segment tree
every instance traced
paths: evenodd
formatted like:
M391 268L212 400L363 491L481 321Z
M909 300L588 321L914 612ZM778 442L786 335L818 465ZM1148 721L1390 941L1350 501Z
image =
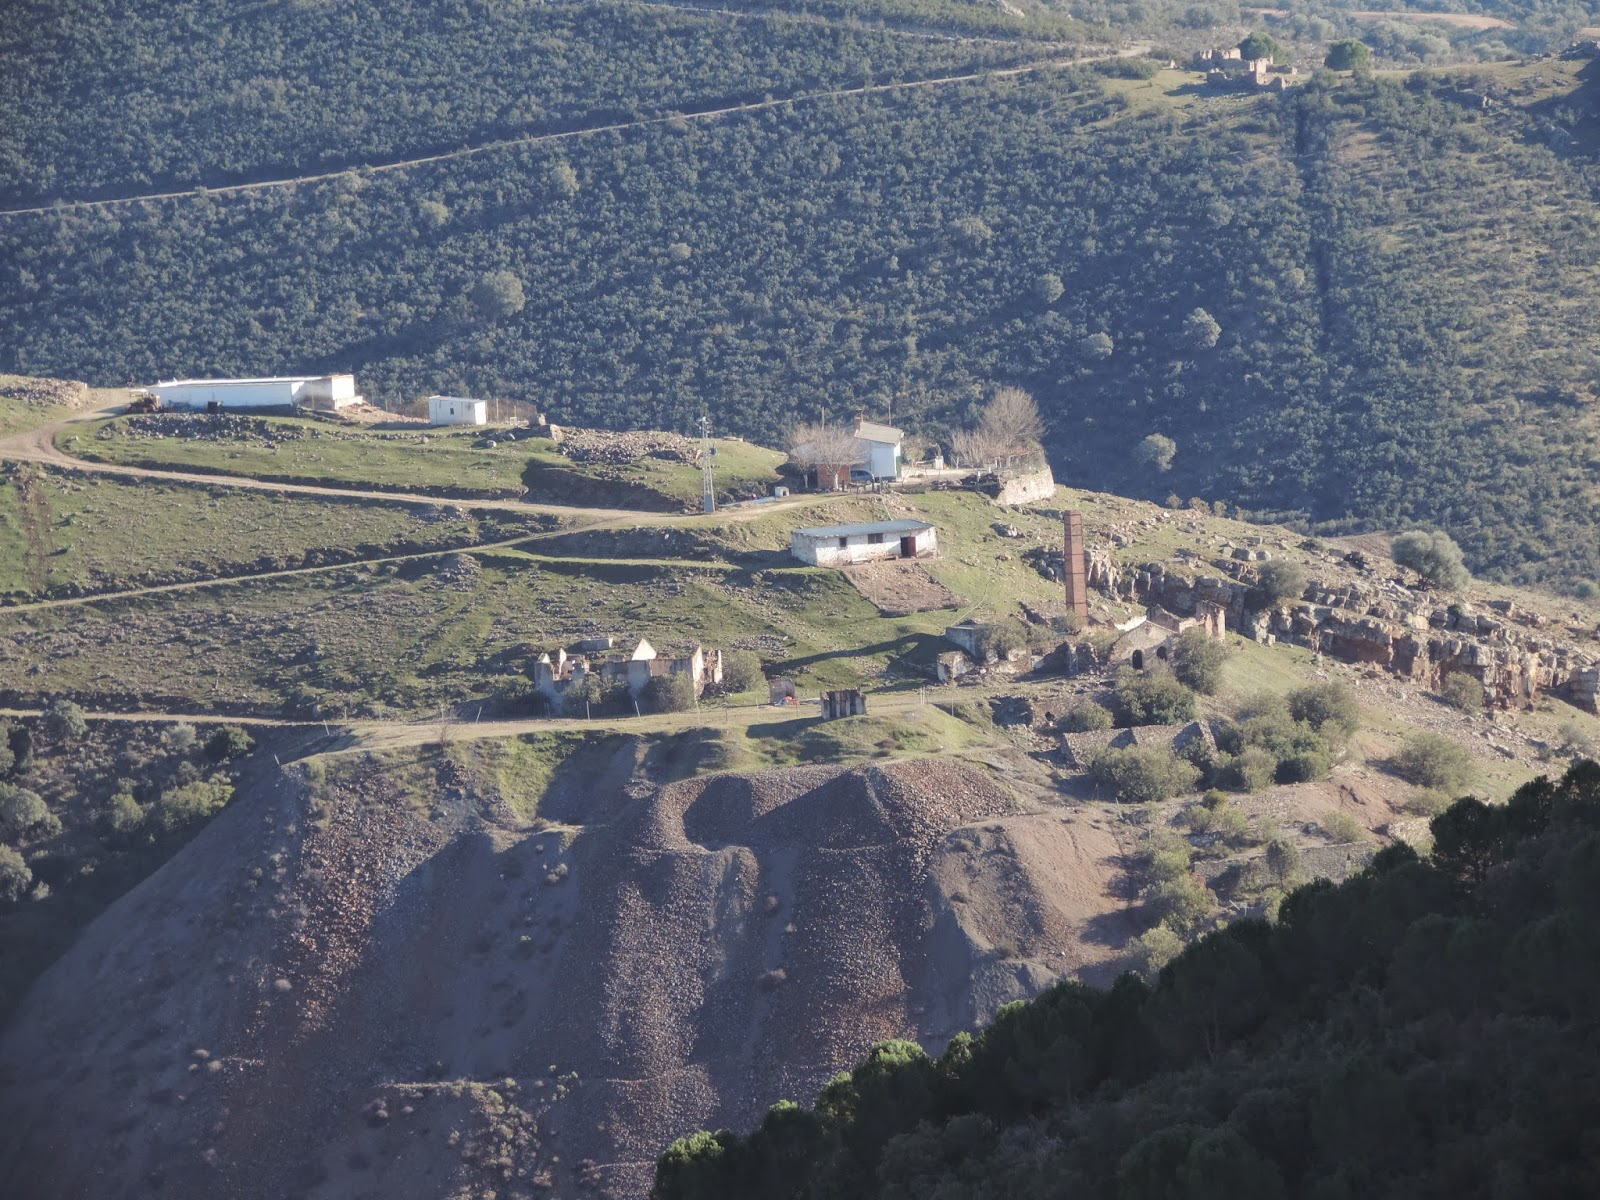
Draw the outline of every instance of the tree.
M501 270L485 274L473 287L469 297L474 307L484 319L492 321L515 315L526 306L526 297L522 280L510 271Z
M751 650L734 650L723 654L722 690L730 694L745 692L762 685L765 681L759 657Z
M1242 58L1246 62L1267 58L1276 58L1283 54L1283 48L1271 36L1261 32L1252 32L1238 43Z
M1331 43L1324 65L1333 70L1340 71L1361 69L1370 66L1372 59L1371 50L1361 41L1354 39L1346 39Z
M1274 839L1267 844L1264 859L1267 869L1275 881L1281 886L1287 886L1295 881L1301 869L1301 854L1298 848L1291 842L1280 839Z
M0 900L13 901L21 897L26 891L32 881L31 871L20 853L12 847L0 843Z
M1329 682L1307 686L1289 694L1288 707L1292 718L1298 722L1304 722L1334 744L1343 744L1361 725L1361 710L1353 691L1343 682Z
M697 696L694 681L687 672L675 672L653 677L644 685L643 698L650 711L661 713L669 713L689 711L695 707Z
M1221 682L1222 671L1228 655L1227 645L1214 639L1203 629L1194 626L1184 632L1171 644L1170 659L1174 675L1183 684L1197 692L1209 695L1215 693Z
M220 762L232 759L249 752L253 748L254 742L243 728L229 725L219 727L205 742L205 753L212 762Z
M1016 387L1001 387L996 389L981 414L975 430L959 430L952 434L952 450L963 465L981 465L991 470L1041 459L1043 454L1041 440L1046 429L1036 403L1028 392Z
M1063 281L1057 273L1045 273L1036 280L1035 287L1035 293L1043 304L1047 306L1051 305L1063 295L1065 290Z
M61 830L60 821L50 811L43 798L33 791L9 785L0 784L0 823L15 834L22 835L34 831L49 836Z
M44 712L44 717L46 728L55 740L65 743L76 742L87 734L87 724L82 709L71 700L59 699L51 702Z
M851 469L866 461L866 447L846 426L805 423L794 427L789 436L789 460L806 471L816 471L818 489L835 490L849 480Z
M1092 361L1102 361L1112 356L1115 351L1115 343L1109 335L1103 332L1098 332L1088 335L1081 339L1078 345L1080 350L1084 357Z
M1288 560L1276 559L1263 563L1257 570L1257 588L1265 607L1277 607L1287 602L1299 600L1304 592L1307 580L1305 571L1299 564Z
M1426 584L1448 590L1458 590L1466 586L1471 577L1464 563L1461 549L1448 534L1438 531L1417 531L1405 532L1393 540L1391 554L1396 563L1414 570Z
M1146 465L1154 466L1158 471L1167 472L1170 468L1178 448L1174 440L1164 434L1152 433L1144 438L1139 444L1135 452L1136 460Z
M1208 311L1201 307L1196 307L1185 318L1183 324L1183 334L1185 342L1192 350L1208 350L1216 347L1222 332L1221 326Z

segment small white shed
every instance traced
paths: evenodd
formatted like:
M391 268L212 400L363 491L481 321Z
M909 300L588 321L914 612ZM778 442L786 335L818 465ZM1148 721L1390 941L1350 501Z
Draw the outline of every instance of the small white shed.
M880 522L796 529L791 536L791 554L799 561L818 566L841 566L855 563L900 558L913 558L931 555L936 552L936 533L933 525L909 519L900 519Z
M487 425L487 400L435 395L428 398L428 413L430 425Z

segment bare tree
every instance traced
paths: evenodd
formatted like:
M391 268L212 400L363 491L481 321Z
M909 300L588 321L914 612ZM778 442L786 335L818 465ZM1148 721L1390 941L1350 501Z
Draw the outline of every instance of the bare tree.
M951 438L952 453L962 465L981 466L993 470L1023 462L1035 462L1043 456L1041 441L1046 426L1030 393L1015 387L998 387L981 415L977 429L956 431Z
M818 488L835 489L848 480L851 468L866 461L866 448L847 427L837 425L829 427L818 424L802 424L795 427L789 438L790 460L804 469L817 471Z

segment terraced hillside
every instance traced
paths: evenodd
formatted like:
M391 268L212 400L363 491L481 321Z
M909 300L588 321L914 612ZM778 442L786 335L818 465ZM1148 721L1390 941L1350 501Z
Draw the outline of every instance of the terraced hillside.
M111 385L193 373L355 368L369 396L403 402L437 391L527 399L569 423L688 431L707 408L718 430L779 443L793 421L870 408L943 445L994 385L1027 387L1047 411L1056 466L1077 483L1157 499L1196 497L1342 530L1420 519L1451 529L1480 570L1574 588L1600 572L1600 550L1585 530L1592 502L1594 287L1593 88L1583 62L1548 60L1356 79L1319 77L1281 96L1210 96L1193 72L1156 73L1151 61L1078 62L1113 50L1018 20L1009 38L951 37L926 25L865 29L828 16L740 15L590 3L454 13L408 4L368 22L360 5L263 7L226 40L213 15L172 5L144 22L45 22L19 35L38 84L11 93L14 209L0 218L0 369L64 373ZM95 67L87 29L125 38L152 64L182 40L196 97L175 95L166 71ZM1151 434L1176 443L1170 461L1140 455ZM309 46L329 60L323 73L292 69Z

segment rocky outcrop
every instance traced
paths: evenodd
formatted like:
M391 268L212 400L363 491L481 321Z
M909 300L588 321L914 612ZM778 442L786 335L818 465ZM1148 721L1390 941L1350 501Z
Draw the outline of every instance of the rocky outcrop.
M996 504L1013 506L1033 503L1054 498L1056 486L1052 471L1048 466L1039 471L1002 478L998 492L994 498Z

